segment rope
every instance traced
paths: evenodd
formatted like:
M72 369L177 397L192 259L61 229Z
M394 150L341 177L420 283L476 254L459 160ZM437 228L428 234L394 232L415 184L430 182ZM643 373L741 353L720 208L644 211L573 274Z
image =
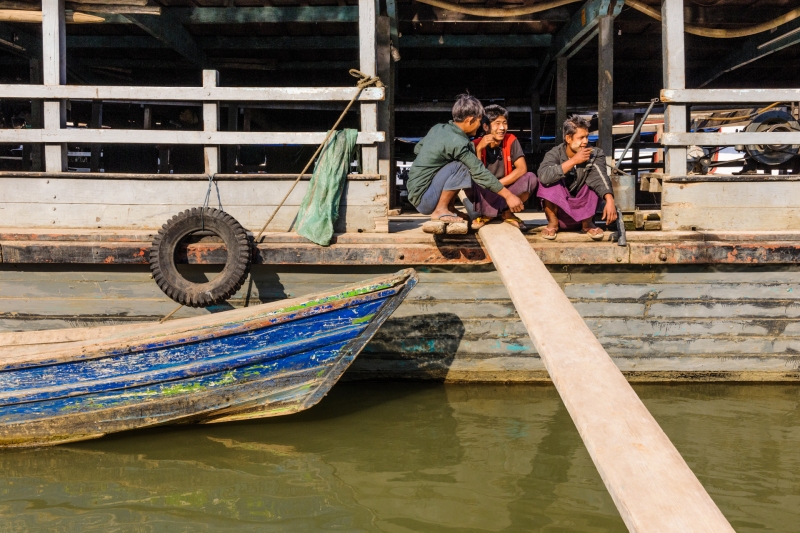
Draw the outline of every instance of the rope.
M710 117L702 120L711 121L731 121L748 120L754 117L763 112L771 109L781 104L781 102L776 102L750 115L745 116L731 117Z
M533 14L565 5L579 2L583 0L553 0L525 7L511 8L493 8L471 7L443 0L418 0L419 2L451 11L475 16L492 18L513 17ZM750 36L771 30L800 17L800 8L797 8L783 15L764 23L734 30L709 28L685 23L684 29L686 33L711 38L737 38ZM662 19L660 10L638 0L626 0L625 4L659 21Z
M162 323L169 319L172 316L183 307L183 303L159 320L159 323Z
M795 19L800 18L800 8L796 8L787 13L764 23L734 30L728 29L720 29L706 28L690 24L685 24L684 28L685 32L703 37L718 38L737 38L750 36L774 29ZM659 21L663 20L660 11L638 0L626 0L625 4Z
M263 226L255 239L257 245L267 227L272 221L281 207L282 207L296 186L335 132L337 128L360 95L363 89L371 86L380 87L384 86L379 77L375 76L369 76L356 69L350 69L349 74L358 79L356 85L357 91L333 126L328 132L325 138L295 180L289 190L268 219Z

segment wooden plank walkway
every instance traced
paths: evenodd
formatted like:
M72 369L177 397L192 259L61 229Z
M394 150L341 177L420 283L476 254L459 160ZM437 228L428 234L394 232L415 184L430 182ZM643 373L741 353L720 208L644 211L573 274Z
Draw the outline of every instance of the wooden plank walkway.
M507 224L490 224L480 230L480 235L543 362L548 371L628 529L633 532L734 532L732 528L674 446L644 405L521 233Z

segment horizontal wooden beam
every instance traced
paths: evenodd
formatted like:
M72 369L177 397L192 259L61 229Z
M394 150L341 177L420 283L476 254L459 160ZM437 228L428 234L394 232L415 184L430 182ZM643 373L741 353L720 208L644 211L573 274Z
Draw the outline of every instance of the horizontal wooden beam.
M41 129L0 129L0 143L69 143L138 144L241 145L319 145L324 139L327 132L246 132L224 131L211 132L170 130L78 129L45 130ZM357 144L372 144L385 141L385 132L358 132Z
M78 172L60 173L0 171L0 181L4 178L28 178L32 179L49 178L65 179L108 180L165 181L171 182L180 181L208 181L209 175L205 174L145 174L123 173L94 173ZM218 173L213 176L216 181L280 181L293 180L297 179L297 174L270 174L258 173L226 174ZM386 175L353 173L347 175L347 181L378 181L386 179ZM300 181L309 181L313 174L303 174Z
M695 76L697 87L704 87L722 75L761 59L781 50L794 45L800 42L800 18L777 27L774 31L760 33L752 37L740 46L732 47L731 51L719 61L715 62L712 68L705 68Z
M338 22L358 22L358 6L303 6L301 7L246 7L224 8L203 7L185 8L173 8L167 9L172 13L184 24L236 24L259 23L315 23Z
M206 66L208 60L206 55L194 38L184 27L180 20L166 12L158 16L135 14L123 15L141 29L149 34L155 39L170 48L195 65L201 67Z
M358 49L358 36L219 36L211 35L194 37L201 49L236 50L252 49L286 50L303 49ZM497 35L405 35L400 38L400 46L408 48L472 48L477 47L520 48L548 47L552 37L548 34L515 35L511 33ZM67 48L133 48L152 49L169 48L166 44L146 36L95 36L73 35L67 37Z
M311 243L294 233L266 233L264 242L258 246L256 262L267 264L300 265L383 265L486 264L490 261L478 238L474 235L436 240L428 235L350 233L335 235L331 247L321 247ZM544 263L553 265L622 264L790 264L800 262L800 242L785 240L774 234L774 240L748 240L748 235L741 232L729 235L742 240L734 242L705 242L701 240L658 240L658 235L669 236L663 232L647 232L652 241L643 242L629 241L628 247L618 247L616 243L568 242L546 242L537 237L527 236L528 241ZM12 264L26 263L101 264L106 265L147 265L147 253L155 231L121 231L92 234L89 230L54 230L50 228L17 229L3 228L0 232L0 250L3 263ZM220 242L190 244L178 257L179 261L197 264L224 264L227 258L224 246ZM677 234L702 236L700 232L671 232ZM572 236L566 233L560 237Z
M665 132L661 138L661 143L665 146L724 146L747 145L800 145L800 132L752 132L730 133L689 133Z
M39 99L75 99L112 100L217 101L350 101L357 91L355 87L164 87L100 86L88 86L66 85L55 86L20 84L0 85L0 98ZM370 87L363 90L359 96L359 101L377 101L385 99L385 88Z
M660 98L662 102L669 104L736 104L759 103L790 102L800 101L800 89L662 89Z
M562 27L555 36L551 45L534 78L532 85L534 89L538 89L539 85L546 79L551 63L560 57L571 57L583 48L598 32L597 27L600 17L608 15L616 17L620 12L624 4L624 1L614 2L613 8L610 0L588 0Z
M0 49L25 58L26 59L42 59L42 41L40 37L36 37L26 32L22 32L15 28L4 23L0 23Z

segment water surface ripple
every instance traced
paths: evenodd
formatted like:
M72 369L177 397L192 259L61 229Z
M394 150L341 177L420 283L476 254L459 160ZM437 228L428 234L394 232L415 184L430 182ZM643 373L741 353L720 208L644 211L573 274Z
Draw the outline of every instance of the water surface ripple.
M0 533L38 531L79 532L284 532L328 531L421 532L625 532L624 526L554 388L546 386L453 385L412 383L342 383L316 408L297 415L247 423L161 428L55 448L0 452ZM800 531L800 390L796 386L696 384L636 386L639 394L737 531Z

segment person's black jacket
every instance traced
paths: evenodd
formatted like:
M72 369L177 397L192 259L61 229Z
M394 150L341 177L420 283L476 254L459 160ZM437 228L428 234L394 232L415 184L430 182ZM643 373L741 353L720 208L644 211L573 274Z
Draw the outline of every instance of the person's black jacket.
M598 148L593 148L593 153L588 161L574 167L576 178L569 188L571 194L575 196L585 183L602 199L605 194L613 194L611 183L606 170L606 160L603 151ZM540 184L544 186L552 185L565 178L561 165L568 160L565 143L561 143L546 153L538 170L537 175Z

